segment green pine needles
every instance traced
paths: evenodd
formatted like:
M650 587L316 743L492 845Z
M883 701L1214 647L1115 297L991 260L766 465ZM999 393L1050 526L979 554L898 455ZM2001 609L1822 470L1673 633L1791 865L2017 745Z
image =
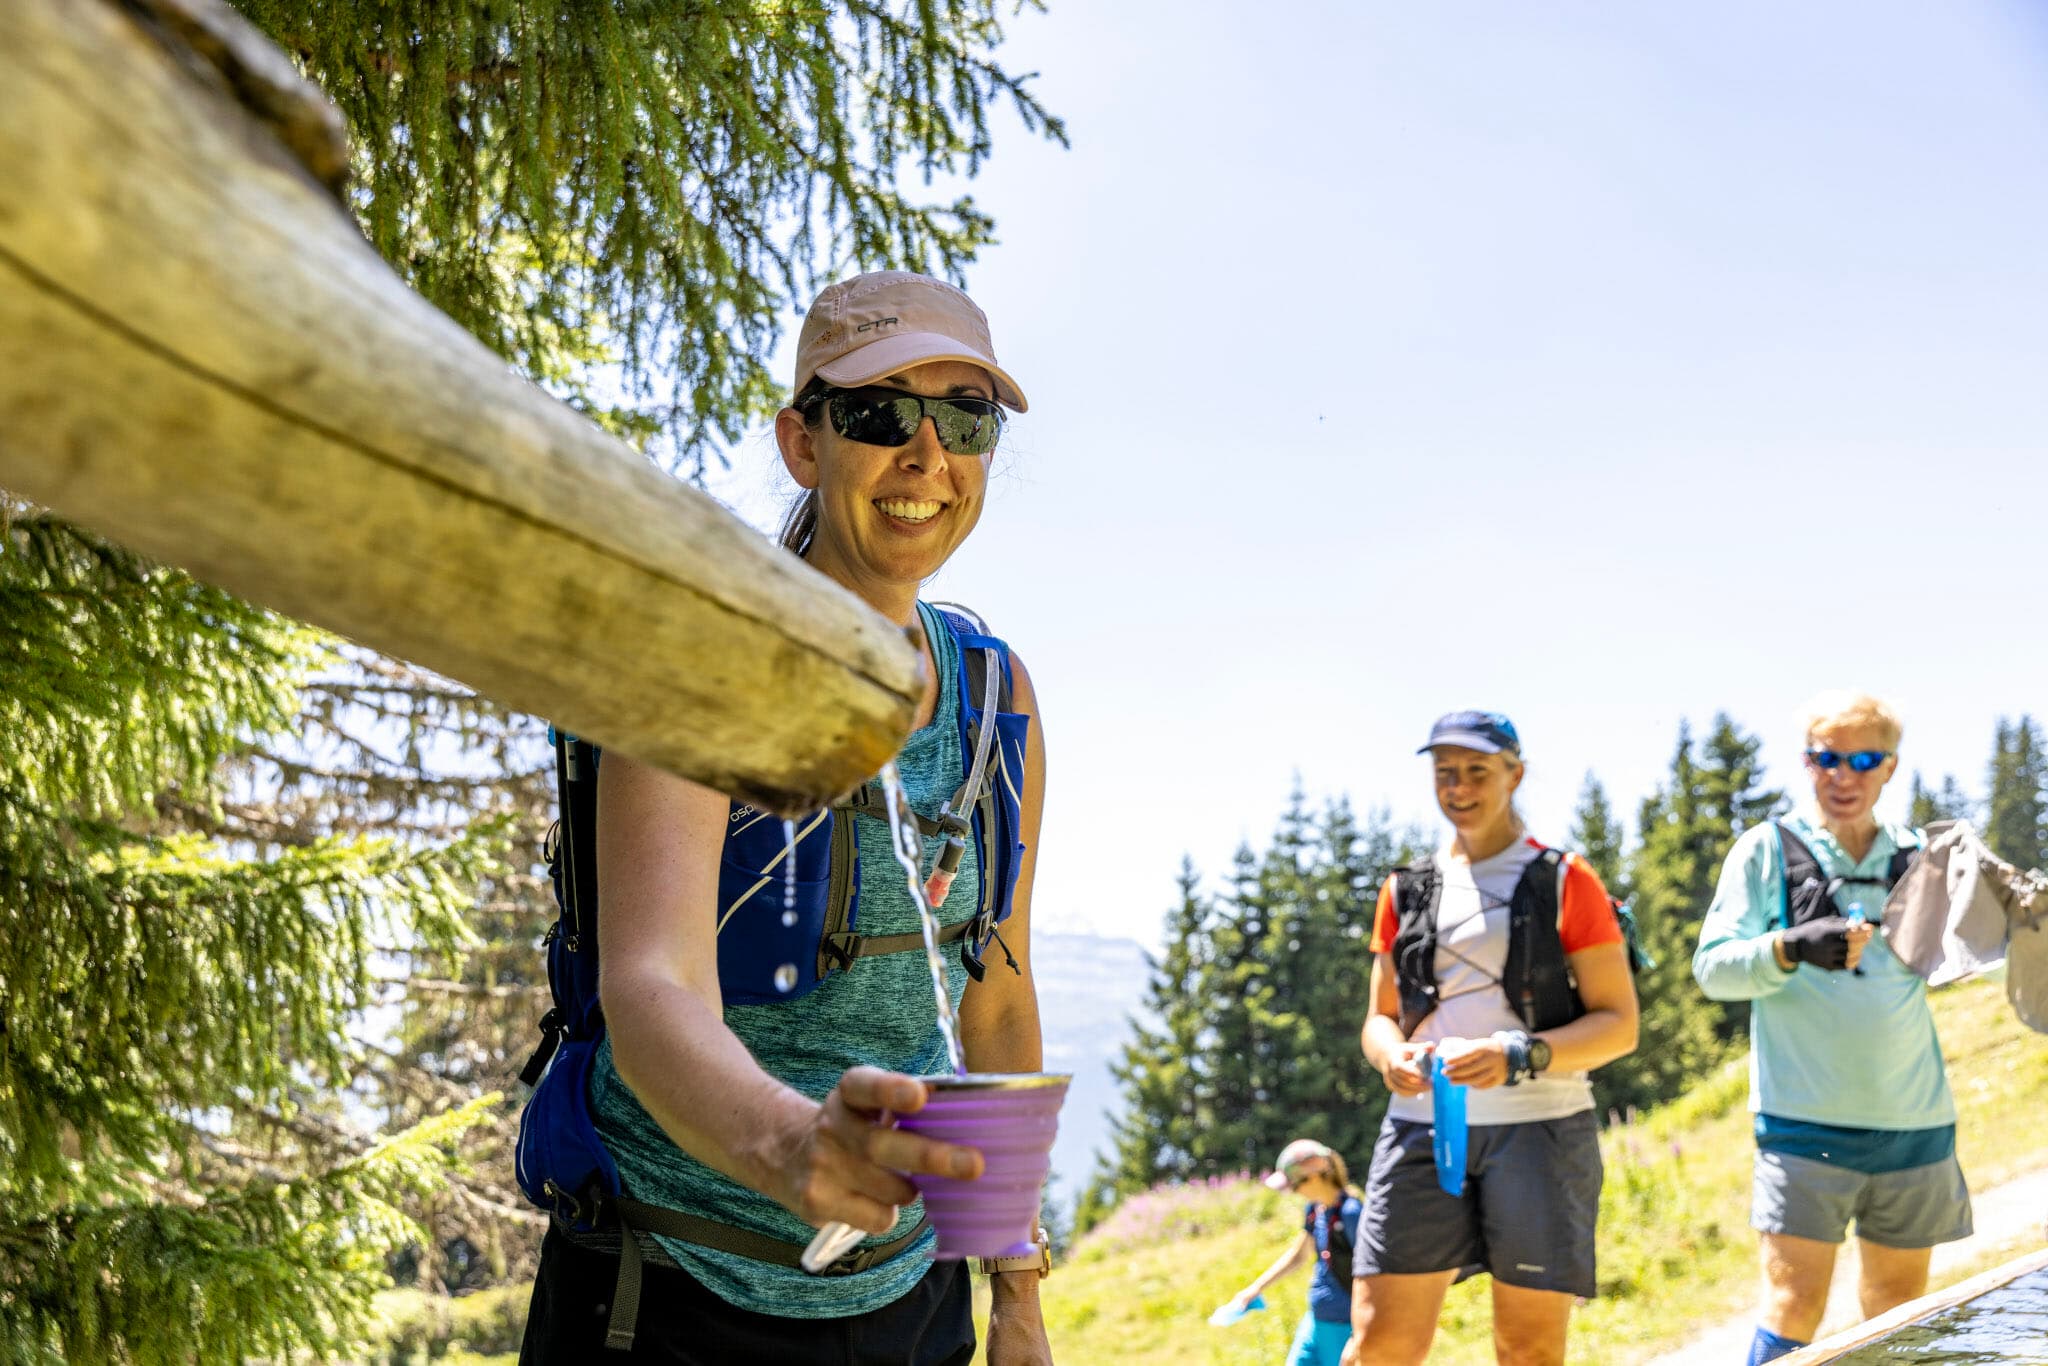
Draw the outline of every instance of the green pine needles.
M934 181L972 176L991 151L991 107L1006 104L1027 128L1064 143L1064 128L992 54L1003 38L999 0L809 3L804 0L570 0L549 6L496 0L237 0L233 3L297 58L344 112L355 146L355 207L373 244L422 294L519 367L620 434L698 469L715 440L730 441L783 400L783 381L766 369L787 309L804 305L822 280L854 267L902 266L954 276L992 239L993 224L968 195L931 192ZM909 168L925 194L902 186Z
M338 1351L353 1340L390 1250L415 1235L401 1203L445 1171L451 1138L474 1122L487 1100L353 1150L305 1141L302 1102L350 1080L347 1023L369 1001L373 935L382 930L451 952L465 936L458 914L483 853L471 841L440 849L384 838L333 836L261 852L214 836L226 765L254 739L291 725L299 683L328 647L310 632L13 503L0 510L0 818L0 1350L9 1361L236 1362L250 1355Z

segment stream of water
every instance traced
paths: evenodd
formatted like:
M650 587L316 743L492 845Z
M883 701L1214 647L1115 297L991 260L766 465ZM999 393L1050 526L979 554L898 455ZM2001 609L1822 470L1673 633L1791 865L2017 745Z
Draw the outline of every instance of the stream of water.
M918 907L927 963L932 980L939 1028L946 1044L949 1060L955 1075L966 1075L967 1069L957 1021L951 1003L944 960L939 950L937 919L927 895L922 872L922 844L896 764L891 760L880 772L893 851L904 872L912 903ZM864 1235L848 1224L833 1222L822 1227L804 1252L801 1265L816 1274L858 1244ZM791 845L785 856L791 867L794 863L794 827L785 822L785 834Z

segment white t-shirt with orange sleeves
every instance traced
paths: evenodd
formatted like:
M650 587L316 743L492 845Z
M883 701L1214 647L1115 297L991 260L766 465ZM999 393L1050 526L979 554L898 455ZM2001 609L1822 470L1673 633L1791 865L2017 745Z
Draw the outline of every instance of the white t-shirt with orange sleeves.
M1499 983L1506 966L1511 896L1524 871L1546 846L1527 838L1484 860L1472 864L1443 851L1434 858L1442 882L1435 963L1439 1005L1416 1029L1413 1041L1437 1043L1450 1038L1483 1039L1498 1031L1524 1028ZM1594 1108L1588 1073L1547 1071L1518 1085L1469 1090L1466 1113L1470 1125L1498 1125L1560 1118ZM1621 942L1623 936L1607 893L1593 869L1579 855L1565 855L1558 931L1566 955L1600 944ZM1380 891L1371 946L1374 954L1390 954L1398 926L1391 876ZM1417 1096L1393 1096L1387 1114L1395 1119L1429 1123L1434 1109L1429 1092Z

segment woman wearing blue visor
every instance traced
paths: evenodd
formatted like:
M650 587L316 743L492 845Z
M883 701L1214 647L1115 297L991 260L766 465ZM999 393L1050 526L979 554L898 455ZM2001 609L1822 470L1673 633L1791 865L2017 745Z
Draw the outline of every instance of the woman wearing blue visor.
M1512 803L1525 772L1518 733L1499 713L1466 711L1439 718L1421 752L1431 758L1436 798L1453 834L1440 853L1393 873L1381 890L1373 934L1372 1009L1362 1031L1363 1050L1394 1094L1373 1155L1354 1267L1353 1337L1343 1359L1347 1366L1413 1366L1427 1357L1446 1290L1461 1273L1491 1272L1496 1355L1503 1363L1563 1363L1573 1298L1594 1295L1594 1233L1602 1171L1588 1071L1635 1048L1637 1007L1622 927L1599 877L1583 859L1532 839ZM1440 1173L1432 1145L1432 1065L1463 1091L1468 1128L1462 1171Z

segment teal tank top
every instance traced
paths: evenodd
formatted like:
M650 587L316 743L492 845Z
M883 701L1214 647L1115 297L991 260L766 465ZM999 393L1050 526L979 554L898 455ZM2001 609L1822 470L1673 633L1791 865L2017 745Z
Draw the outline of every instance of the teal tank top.
M725 1007L723 1019L765 1070L814 1100L822 1100L847 1068L861 1063L915 1076L950 1072L925 955L914 951L857 960L803 997L784 1003ZM776 1202L697 1161L678 1147L648 1114L616 1071L608 1037L596 1054L590 1094L597 1131L617 1163L625 1195L640 1202L679 1209L789 1242L807 1243L816 1230ZM726 1301L749 1311L799 1318L834 1318L870 1312L907 1294L928 1269L936 1235L928 1230L911 1248L877 1267L849 1276L821 1277L664 1237L657 1240L679 1266ZM951 633L933 608L921 602L917 606L933 651L941 689L932 721L912 734L896 761L915 811L931 818L965 779L959 741L958 653ZM839 812L834 819L854 819L859 853L859 928L863 934L917 933L920 921L882 819ZM939 918L943 925L970 919L980 900L980 864L971 840ZM956 944L942 946L949 994L956 1013L968 980ZM894 1230L861 1244L876 1245L904 1234L922 1217L921 1201L902 1208ZM924 839L924 869L932 868L941 840Z

